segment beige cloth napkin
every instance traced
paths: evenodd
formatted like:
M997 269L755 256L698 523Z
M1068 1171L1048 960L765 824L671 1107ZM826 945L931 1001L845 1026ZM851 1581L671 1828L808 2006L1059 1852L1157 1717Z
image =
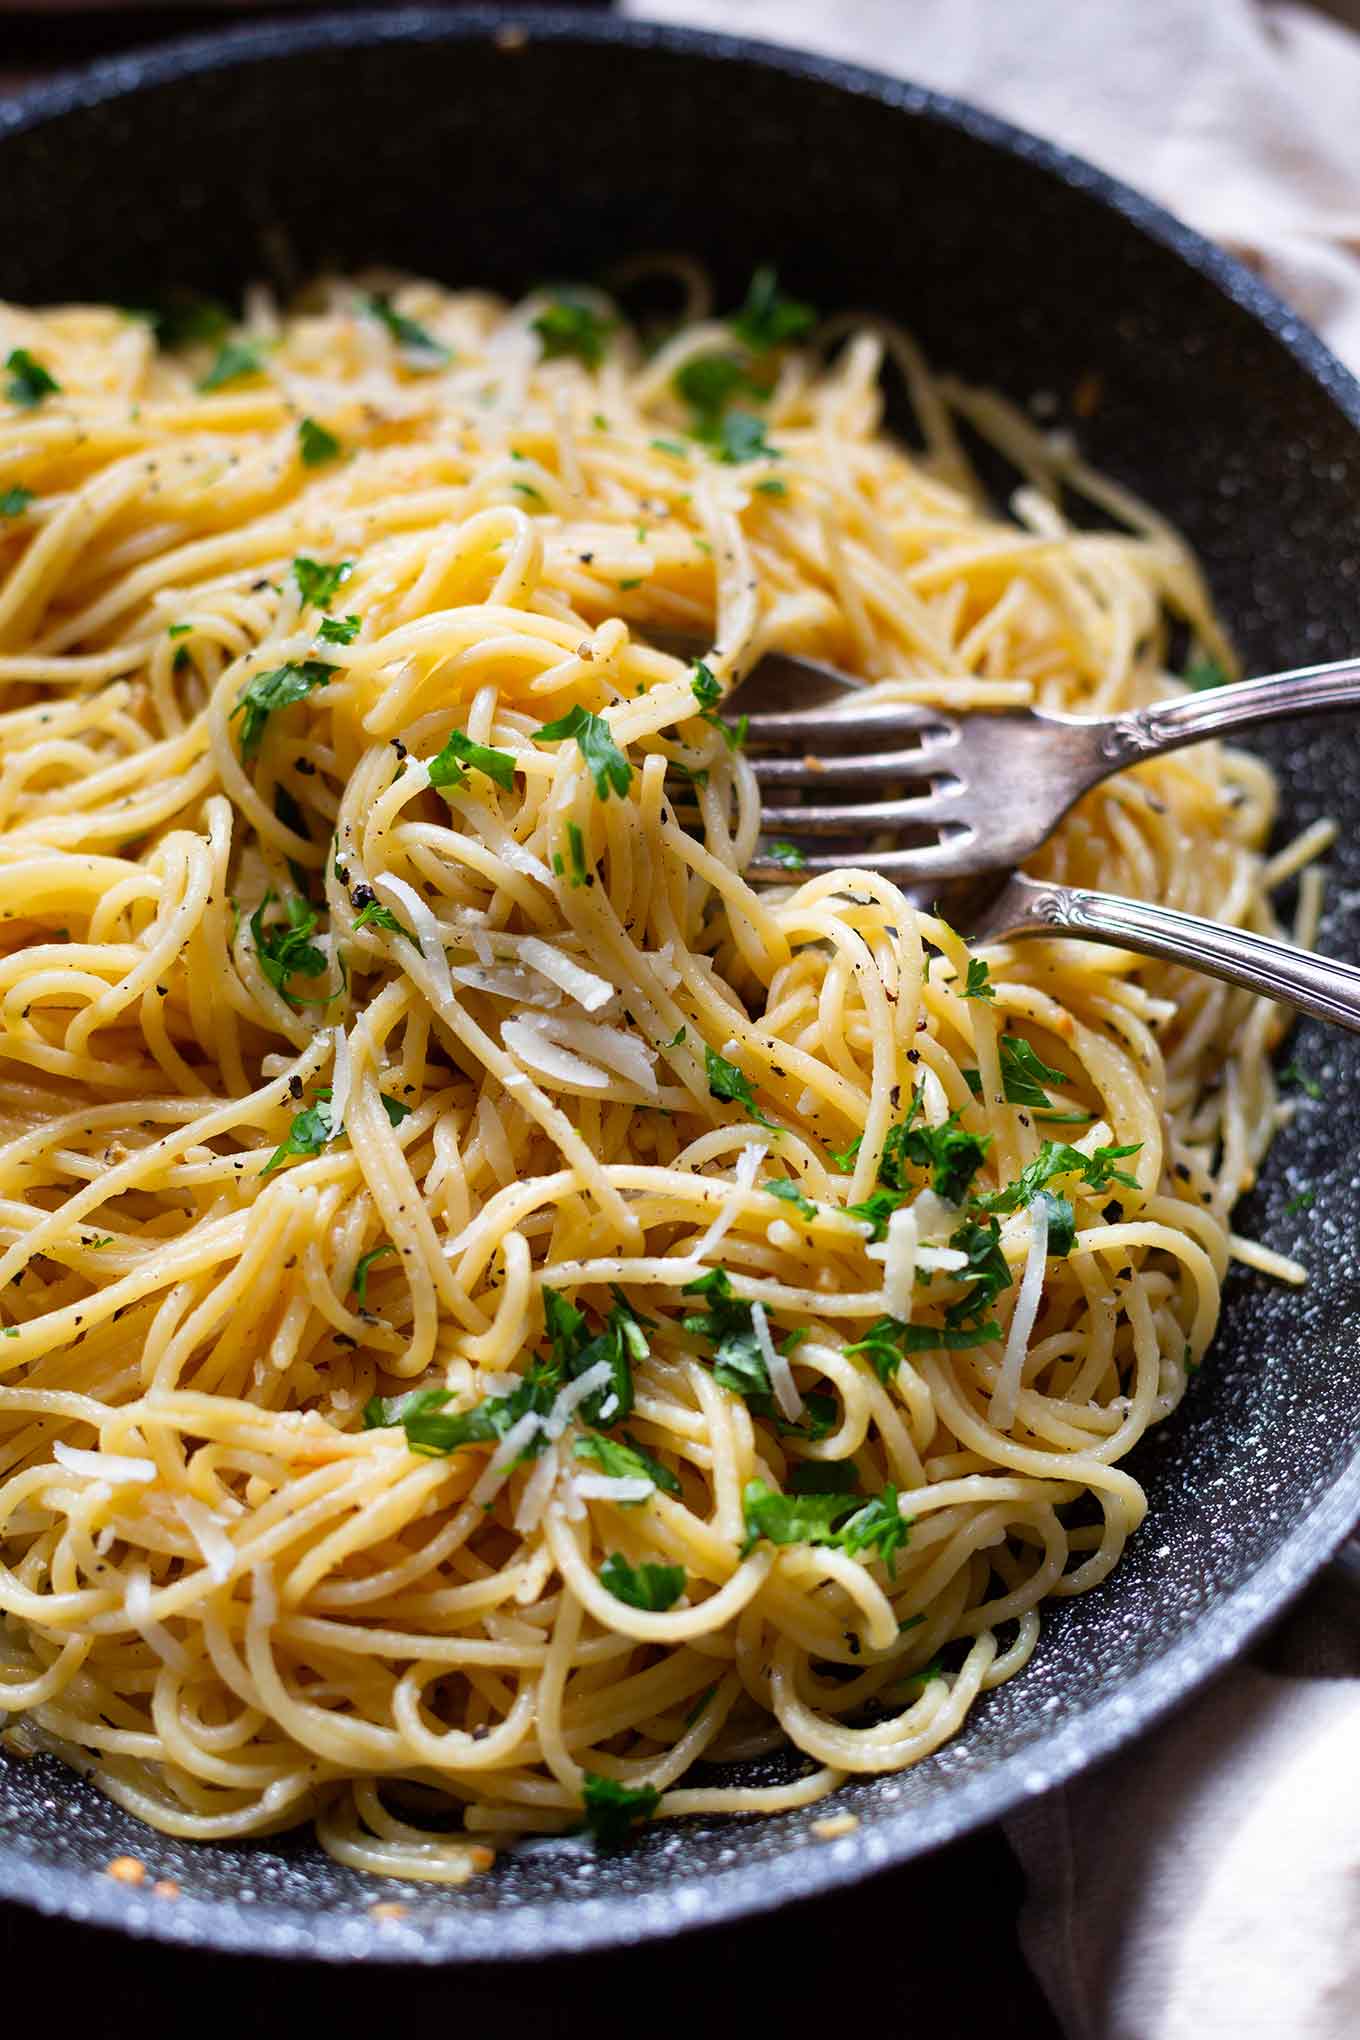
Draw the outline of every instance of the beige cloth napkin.
M1355 1545L1258 1654L1099 1771L1040 1798L1007 1824L1028 1881L1021 1931L1026 1952L1070 2040L1360 2040L1360 1562ZM625 0L625 11L752 35L845 56L961 95L1068 145L1153 195L1248 260L1360 371L1360 34L1308 7L1238 0L813 0ZM1360 0L1331 0L1331 14L1360 21Z

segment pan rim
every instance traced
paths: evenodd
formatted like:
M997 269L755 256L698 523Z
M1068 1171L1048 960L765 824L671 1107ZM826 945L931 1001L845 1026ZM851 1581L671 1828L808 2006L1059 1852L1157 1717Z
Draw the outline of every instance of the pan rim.
M975 1778L959 1778L937 1806L896 1812L826 1848L800 1850L796 1871L758 1861L713 1869L673 1887L499 1909L459 1911L376 1925L364 1911L305 1913L285 1903L182 1897L173 1905L85 1870L45 1864L0 1847L0 1896L45 1914L173 1945L288 1959L396 1964L480 1964L588 1953L725 1923L859 1882L986 1825L1108 1756L1161 1718L1240 1654L1326 1563L1360 1517L1360 1451L1250 1580L1200 1614L1186 1633L1154 1662L1055 1730L1042 1752L1018 1749ZM506 6L478 6L455 13L419 6L260 23L176 40L75 71L0 102L0 139L185 78L319 51L429 42L484 41L509 28L536 40L696 55L716 63L750 64L877 101L913 119L943 126L1050 174L1113 212L1197 273L1268 332L1353 427L1360 431L1360 385L1313 330L1245 265L1134 189L1073 153L964 101L862 66L755 39L637 21Z

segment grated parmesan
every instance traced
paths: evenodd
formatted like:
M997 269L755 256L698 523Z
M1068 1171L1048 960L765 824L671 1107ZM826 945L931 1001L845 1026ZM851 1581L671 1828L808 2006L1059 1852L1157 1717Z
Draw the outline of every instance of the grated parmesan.
M453 986L439 925L431 909L411 885L397 877L385 873L375 875L372 880L374 889L394 911L399 908L406 914L422 955L435 978L437 997L453 1004Z
M703 1260L715 1249L738 1216L738 1206L735 1198L730 1198L687 1257L695 1261ZM760 1165L768 1149L764 1142L750 1142L744 1147L735 1167L735 1187L748 1192L754 1185Z
M348 1042L343 1025L337 1024L333 1029L334 1048L330 1118L333 1131L337 1133L343 1128L351 1085L351 1061Z
M774 1347L764 1306L757 1301L750 1304L752 1325L760 1352L766 1366L775 1400L785 1418L792 1423L803 1413L804 1404L795 1383L788 1360Z
M645 1501L654 1491L654 1482L643 1477L613 1477L600 1474L583 1473L575 1475L572 1485L577 1496L582 1499L598 1499L627 1504Z
M609 1079L602 1071L564 1048L548 1035L545 1015L505 1021L502 1026L502 1044L531 1068L557 1081L597 1090L607 1088Z
M53 1457L67 1471L87 1478L101 1480L113 1485L151 1483L158 1477L156 1463L150 1459L75 1448L57 1440L53 1446Z
M614 986L580 964L553 945L537 937L526 937L518 945L521 961L555 984L588 1012L596 1011L614 995Z
M1040 1199L1029 1206L1031 1235L1023 1277L1004 1347L1001 1367L990 1403L990 1421L997 1429L1008 1431L1015 1422L1025 1357L1041 1299L1047 1252L1049 1224L1047 1207Z
M211 1579L219 1586L231 1578L237 1563L237 1554L234 1546L212 1510L195 1498L176 1497L174 1505L202 1556Z

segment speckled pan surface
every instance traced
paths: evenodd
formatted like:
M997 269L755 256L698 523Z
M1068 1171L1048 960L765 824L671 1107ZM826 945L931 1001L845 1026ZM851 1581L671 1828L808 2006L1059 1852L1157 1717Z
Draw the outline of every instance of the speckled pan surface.
M1199 546L1249 663L1258 670L1353 652L1360 641L1360 388L1246 271L1092 168L961 105L863 71L717 37L512 11L447 17L412 10L246 31L112 64L0 108L0 296L128 299L167 280L226 290L261 272L285 283L322 267L383 259L458 282L517 288L549 276L593 275L640 247L693 249L733 294L761 258L822 305L865 304L905 319L938 361L1020 398L1051 391L1065 420L1077 385L1096 375L1101 402L1078 430L1092 456L1175 516ZM473 1961L605 1947L765 1908L903 1861L988 1820L1119 1746L1229 1660L1319 1565L1360 1515L1360 1174L1354 1153L1360 1043L1305 1027L1295 1048L1327 1088L1282 1137L1240 1223L1310 1262L1315 1280L1302 1297L1242 1273L1231 1281L1220 1337L1180 1412L1130 1461L1151 1494L1149 1519L1107 1586L1054 1612L1026 1673L983 1701L956 1743L911 1773L847 1786L837 1803L860 1817L854 1834L827 1845L809 1836L810 1815L659 1827L613 1858L557 1849L508 1860L464 1891L376 1887L297 1841L195 1849L149 1834L56 1764L0 1766L0 1896L186 1944L338 1960ZM1342 817L1323 945L1354 959L1360 884L1360 740L1348 726L1316 723L1263 745L1282 771L1286 822ZM123 1888L98 1873L124 1850L183 1887L175 1904ZM407 1901L405 1922L377 1927L366 1910L379 1895ZM1284 1207L1306 1183L1316 1202L1291 1217Z

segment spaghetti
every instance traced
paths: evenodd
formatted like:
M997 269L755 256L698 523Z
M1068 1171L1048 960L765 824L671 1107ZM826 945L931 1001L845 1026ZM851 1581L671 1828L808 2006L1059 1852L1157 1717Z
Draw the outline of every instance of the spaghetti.
M549 291L515 306L422 284L323 284L286 317L260 292L230 333L182 303L156 325L106 308L0 309L0 1058L0 1695L12 1750L54 1749L155 1829L198 1839L268 1833L311 1819L329 1853L363 1869L458 1883L491 1862L498 1841L590 1824L607 1839L648 1816L789 1808L936 1750L1034 1649L1043 1601L1102 1581L1145 1508L1121 1459L1177 1402L1213 1335L1236 1201L1280 1120L1267 1056L1283 1022L1267 1004L1160 964L1064 940L970 952L950 927L868 870L832 874L755 893L740 875L761 834L759 794L722 698L767 646L816 654L908 700L1113 711L1165 694L1173 622L1223 665L1230 658L1183 541L1017 412L931 376L903 334L870 321L823 326L761 276L736 320L718 321L688 269L686 318L649 354L602 296ZM1135 769L1085 799L1044 855L1048 873L1270 929L1272 781L1259 763L1206 745ZM964 452L980 431L1018 470L1009 517L989 507ZM911 453L880 428L884 371L907 387L921 444ZM789 1743L807 1760L788 1783L751 1785L727 1766ZM677 632L713 646L696 665L654 647ZM1074 491L1108 528L1070 522Z

